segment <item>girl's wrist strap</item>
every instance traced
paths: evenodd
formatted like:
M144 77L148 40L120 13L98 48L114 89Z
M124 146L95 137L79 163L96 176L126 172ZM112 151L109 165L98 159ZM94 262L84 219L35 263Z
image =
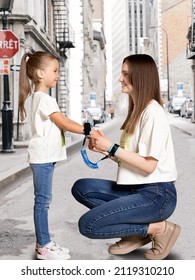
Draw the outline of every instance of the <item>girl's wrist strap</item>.
M84 127L83 134L86 136L90 135L91 131L91 127L90 123L86 122L85 124L84 122Z

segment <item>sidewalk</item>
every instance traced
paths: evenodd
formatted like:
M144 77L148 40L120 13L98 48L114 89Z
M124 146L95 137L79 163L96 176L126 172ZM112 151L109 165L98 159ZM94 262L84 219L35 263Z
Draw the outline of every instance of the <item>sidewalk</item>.
M7 185L14 182L15 179L22 175L23 176L29 172L30 172L29 168L29 164L27 162L27 151L28 141L24 142L14 142L15 153L0 153L0 190ZM191 136L195 138L195 123L192 123L191 120L186 120L181 118L176 115L170 114L168 112L168 117L170 125L172 125ZM67 152L68 154L72 152L76 145L81 145L84 136L80 135L73 136L70 134L66 136L67 148Z
M30 171L29 165L27 161L27 153L28 141L23 141L21 142L17 141L13 143L14 147L14 152L12 153L1 153L0 151L0 189L14 182L15 179L21 176L27 175L31 172ZM72 135L71 133L67 133L66 139L67 147L67 154L71 153L71 152L77 145L81 145L81 144L83 140L83 135ZM1 148L1 144L0 142L0 146Z
M195 123L192 123L190 119L187 120L176 115L172 114L169 114L168 112L168 117L170 125L172 125L179 129L185 133L193 137L195 137Z

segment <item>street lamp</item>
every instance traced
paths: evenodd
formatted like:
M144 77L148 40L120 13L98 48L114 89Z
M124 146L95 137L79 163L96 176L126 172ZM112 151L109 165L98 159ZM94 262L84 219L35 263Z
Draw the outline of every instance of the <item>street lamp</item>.
M4 98L2 110L1 109L2 115L2 148L1 152L8 153L14 152L12 140L13 136L13 110L11 107L9 88L9 76L6 74L3 75L4 94ZM3 30L7 30L7 14L11 12L13 5L13 1L15 0L0 0L0 12L3 12L2 19L2 26Z
M13 1L15 0L0 0L0 11L7 12L11 12L13 5Z

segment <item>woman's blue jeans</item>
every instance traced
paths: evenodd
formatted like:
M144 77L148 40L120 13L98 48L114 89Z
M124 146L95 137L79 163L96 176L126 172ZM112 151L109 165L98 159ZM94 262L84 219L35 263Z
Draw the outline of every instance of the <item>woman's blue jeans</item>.
M147 233L149 224L155 222L162 221L168 218L173 212L175 210L177 197L174 182L159 183L155 183L140 185L128 185L124 186L118 185L114 181L99 179L80 179L73 184L72 193L76 200L91 209L79 218L79 229L82 235L92 239L99 239L114 238L135 235L147 236Z
M42 247L47 244L51 241L49 232L48 221L48 212L49 206L52 200L52 184L54 168L54 163L47 163L43 164L30 164L33 173L34 191L34 217L35 231L37 242Z

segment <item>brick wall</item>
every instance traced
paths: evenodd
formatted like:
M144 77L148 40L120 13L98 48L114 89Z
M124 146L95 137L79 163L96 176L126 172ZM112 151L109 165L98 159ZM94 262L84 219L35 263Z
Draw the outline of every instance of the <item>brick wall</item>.
M177 94L177 83L184 83L184 93L190 93L191 91L192 78L191 65L191 61L186 59L186 49L187 41L186 37L191 21L191 1L187 0L162 0L162 27L167 31L168 39L169 64L170 86L170 94ZM166 41L165 32L162 32L162 51L163 55L162 59L163 65L163 72L166 72Z

